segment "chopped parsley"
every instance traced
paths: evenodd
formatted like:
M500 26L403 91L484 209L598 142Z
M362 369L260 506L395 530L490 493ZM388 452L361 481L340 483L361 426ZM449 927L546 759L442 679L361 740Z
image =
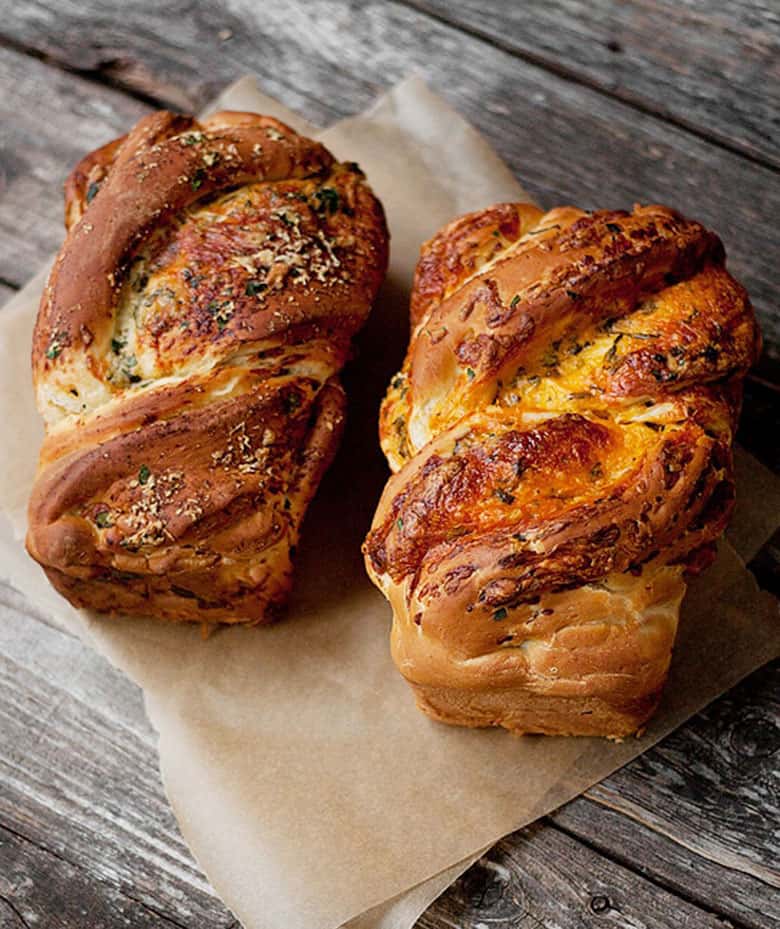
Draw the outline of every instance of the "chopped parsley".
M519 294L515 294L512 299L510 303L510 307L513 308L520 302L520 296Z
M205 171L201 168L197 168L191 180L190 185L193 190L198 190L202 185L205 178Z
M95 522L98 527L103 528L107 528L113 525L110 512L109 510L103 510L95 515Z
M475 376L475 372L472 368L468 367L467 369L466 367L466 374L469 381L473 380Z
M234 310L234 302L230 300L220 302L213 300L207 304L207 310L216 321L219 332L223 331L232 317Z
M194 132L181 137L181 144L188 146L198 144L204 141L204 135L200 132Z
M191 287L195 289L199 286L201 279L189 267L185 267L182 271L182 275L186 283Z
M334 189L327 186L316 191L314 196L318 202L316 210L330 214L338 211L340 200L339 193Z
M147 465L143 464L139 470L138 475L138 480L139 484L143 485L147 484L151 475L151 472Z
M111 338L111 349L114 354L120 354L121 350L125 347L125 341L121 339L115 338Z
M495 621L502 621L507 617L508 613L506 608L501 607L493 612L492 619Z
M246 282L245 291L245 295L250 296L256 296L258 295L267 289L267 284L257 280L250 280Z
M89 203L93 200L99 189L100 185L96 182L89 183L86 193L86 202Z

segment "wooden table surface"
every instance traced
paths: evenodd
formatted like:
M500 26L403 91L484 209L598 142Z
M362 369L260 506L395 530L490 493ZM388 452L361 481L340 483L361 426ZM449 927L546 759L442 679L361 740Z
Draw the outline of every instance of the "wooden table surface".
M246 72L256 73L265 90L318 124L364 109L378 93L414 69L478 127L543 205L572 201L583 207L631 205L635 200L669 202L721 232L734 270L752 293L765 333L765 355L749 381L740 441L778 471L780 321L778 258L780 242L780 13L776 0L591 0L404 0L193 3L90 0L0 1L0 299L20 287L62 240L61 181L81 154L123 132L153 106L196 110L227 83ZM452 927L771 927L780 919L780 782L780 668L776 665L757 672L646 754L557 812L504 840L438 900L418 922L425 929ZM0 927L228 929L239 924L214 894L183 843L159 782L155 742L137 688L79 641L50 626L12 588L0 587ZM750 565L765 586L777 584L780 535Z

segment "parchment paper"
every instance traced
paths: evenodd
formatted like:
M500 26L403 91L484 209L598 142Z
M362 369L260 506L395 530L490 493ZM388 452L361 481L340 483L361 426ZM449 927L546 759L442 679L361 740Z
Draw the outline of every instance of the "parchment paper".
M111 620L72 610L48 586L41 571L22 552L26 504L42 433L30 388L29 343L42 282L41 274L0 312L0 413L7 442L0 501L8 519L0 528L2 572L41 609L88 641L142 686L150 719L159 732L163 780L185 837L211 882L248 929L332 929L350 920L352 929L407 929L429 902L485 848L502 836L565 802L634 757L779 651L776 605L743 566L774 530L780 508L780 482L745 454L739 457L740 502L730 536L740 553L724 542L714 565L686 596L672 671L661 709L644 737L615 744L600 740L530 737L448 728L420 715L388 652L390 608L364 575L359 548L387 473L376 442L378 404L390 374L397 369L405 347L407 293L420 243L444 222L467 210L523 195L519 185L478 134L419 81L411 78L387 94L369 112L318 134L339 157L360 162L386 209L393 238L390 277L360 343L360 355L345 374L352 407L343 446L306 519L293 598L287 619L274 627L223 629L204 642L199 629L136 619ZM274 113L308 132L312 128L261 94L246 78L225 93L216 105Z

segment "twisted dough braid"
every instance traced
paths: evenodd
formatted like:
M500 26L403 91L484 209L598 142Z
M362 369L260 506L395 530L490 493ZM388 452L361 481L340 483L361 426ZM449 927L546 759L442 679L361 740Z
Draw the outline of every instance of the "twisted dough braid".
M729 518L734 498L731 446L741 397L741 379L759 351L758 331L746 292L725 270L721 241L705 228L660 205L589 214L567 206L546 213L526 204L502 204L452 222L423 247L410 304L413 330L404 368L393 380L381 410L381 443L392 470L364 548L369 573L394 606L393 654L426 713L463 725L501 725L520 731L622 735L637 729L653 711L666 676L687 574L704 569Z
M139 612L164 619L231 622L271 620L286 597L301 519L339 441L346 401L337 376L349 353L352 335L362 326L387 266L387 234L382 210L355 165L337 164L327 150L272 118L224 111L202 121L161 111L141 120L129 134L84 158L65 184L67 237L46 286L35 329L32 360L38 406L45 419L46 434L29 509L28 548L58 590L74 604L104 611Z

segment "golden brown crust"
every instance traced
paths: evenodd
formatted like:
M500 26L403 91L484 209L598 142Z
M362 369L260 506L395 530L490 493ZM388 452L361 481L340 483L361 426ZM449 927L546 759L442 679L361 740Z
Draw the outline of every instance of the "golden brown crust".
M742 377L758 353L758 331L746 292L725 270L722 244L712 232L660 205L588 214L567 206L540 216L506 204L454 221L425 246L415 281L412 339L402 371L394 378L382 408L379 437L394 473L387 485L364 548L369 573L394 606L394 657L428 713L459 724L503 725L516 730L623 735L641 726L655 705L668 667L685 573L701 572L713 557L713 543L725 529L734 503L731 445L740 403ZM508 216L526 216L503 235ZM588 720L576 718L579 699Z
M286 598L300 523L340 438L345 402L337 376L349 353L351 338L364 322L387 265L387 233L382 210L356 166L336 163L326 149L272 118L240 113L218 113L203 122L164 112L145 117L129 134L85 157L66 183L66 239L46 287L35 330L32 359L37 400L48 427L29 510L28 548L58 589L75 604L111 612L139 612L166 619L231 622L271 620Z

